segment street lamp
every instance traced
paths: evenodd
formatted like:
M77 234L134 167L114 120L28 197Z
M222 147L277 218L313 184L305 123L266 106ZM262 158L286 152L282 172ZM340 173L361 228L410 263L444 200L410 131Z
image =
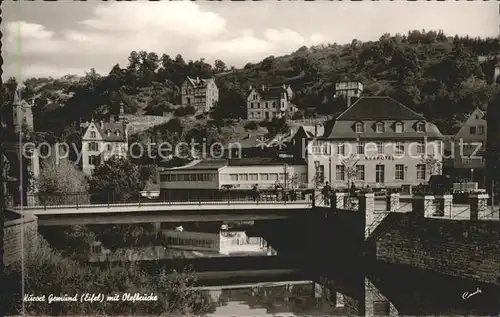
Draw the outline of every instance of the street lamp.
M286 164L284 164L284 188L286 189L288 188L287 184L288 176L288 165Z
M474 169L472 168L470 169L471 177L471 182L473 182L473 177Z
M319 180L318 179L319 165L320 165L319 161L315 161L314 163L315 167L315 176L314 180L315 184L314 185L315 189L317 189Z

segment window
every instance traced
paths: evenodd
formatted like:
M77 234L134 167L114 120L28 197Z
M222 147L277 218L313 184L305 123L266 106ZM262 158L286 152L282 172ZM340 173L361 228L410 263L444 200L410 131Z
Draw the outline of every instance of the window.
M436 152L438 152L433 154L440 155L442 154L442 143L440 141L436 141L437 146L436 147Z
M345 155L345 145L342 143L338 143L337 146L337 154L340 155Z
M478 129L478 134L482 135L483 133L484 135L485 131L484 126L479 126Z
M364 142L358 142L357 145L357 154L360 155L364 155L365 150L365 146Z
M384 183L385 181L385 166L383 165L376 165L376 173L375 177L376 179L376 183Z
M278 174L276 173L271 173L270 176L270 180L273 181L277 181L278 179Z
M365 166L363 165L356 165L356 179L361 180L365 180Z
M91 131L90 134L91 138L96 138L96 132L95 131Z
M464 157L463 160L463 164L466 164L467 165L471 163L471 161L470 157Z
M100 158L99 156L91 155L93 156L89 156L89 164L91 165L95 165L95 166L100 164Z
M395 125L395 132L398 133L402 133L403 131L403 124L401 122L397 122Z
M377 133L381 133L385 132L385 127L383 123L381 122L377 123L376 124L376 131Z
M426 178L426 174L425 165L423 164L418 164L417 167L417 179L421 180L425 180Z
M382 142L377 142L377 154L384 154L384 143Z
M363 133L364 131L364 127L363 123L359 122L357 124L356 122L355 128L355 132L358 133Z
M88 150L91 151L98 151L99 149L98 143L96 142L92 142L88 143Z
M396 164L398 165L395 165L395 179L398 180L404 180L404 165L400 164Z
M397 155L403 155L404 153L404 143L400 142L399 141L396 145L395 151Z
M106 133L107 136L110 136L111 135L111 131L109 130L107 130Z
M115 133L116 136L120 136L120 132L118 129Z
M324 174L325 176L324 169L324 165L318 165L316 169L316 182L319 183L323 183L324 181Z
M108 151L112 151L112 145L111 144L107 144L107 149Z
M267 110L268 106L268 102L265 102L265 107Z
M470 134L476 134L476 127L471 127L469 128L470 130Z
M269 176L266 172L266 174L260 174L260 180L268 181L269 180Z
M241 181L248 181L248 174L239 174L238 176L238 180Z
M336 168L336 180L344 181L345 179L345 166L343 165L337 165Z
M272 102L272 108L276 108L276 102Z
M425 146L423 142L419 142L417 145L417 154L424 154L425 152Z
M416 131L419 132L425 132L425 124L422 122L418 122L416 125Z
M230 175L230 180L233 181L238 181L238 174L230 174L229 177Z
M249 180L253 181L257 181L258 179L258 174L254 173L255 174L249 174Z

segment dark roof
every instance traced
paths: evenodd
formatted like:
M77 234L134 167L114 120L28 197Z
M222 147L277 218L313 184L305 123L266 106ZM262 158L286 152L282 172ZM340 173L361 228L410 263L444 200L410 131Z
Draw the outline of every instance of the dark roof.
M424 117L404 105L389 97L381 96L383 97L376 96L378 97L361 97L346 110L337 117L335 121L343 120L347 121L366 120L424 120Z
M336 121L334 124L332 129L327 138L328 139L335 139L339 140L344 139L358 139L362 140L373 139L391 139L395 140L400 139L422 139L425 137L442 139L443 136L437 127L432 123L421 120L382 120L385 124L385 132L379 133L375 131L375 124L380 120L371 120L369 121L363 121L365 130L363 133L356 133L354 127L355 121ZM393 129L394 122L400 122L403 122L403 133L396 133ZM416 132L416 122L423 122L425 125L425 132Z
M246 166L259 165L263 166L276 165L307 165L306 161L302 159L292 158L288 158L266 157L253 157L249 158L233 159L229 160L229 166Z
M207 84L213 79L207 79L193 78L187 77L187 80L196 88L200 88L207 87Z
M248 95L255 91L259 94L261 98L266 100L273 99L280 99L282 94L282 93L286 93L288 96L288 91L282 87L261 87L257 88L254 88L248 92Z
M167 168L162 169L162 171L166 171L187 170L214 170L228 165L228 161L223 159L219 159L221 160L197 160L193 161L186 165L177 167Z
M119 122L103 122L102 127L100 123L95 123L98 129L102 136L104 141L117 142L122 142L126 140L125 137L125 122L121 121L117 121ZM118 137L116 134L117 130L119 133ZM110 134L108 137L108 130Z
M248 148L261 147L268 142L268 137L265 137L267 133L263 132L255 132L254 134L250 134L247 136L241 139L236 142L232 142L232 144L238 144L243 148ZM235 146L234 146L231 148L239 148ZM228 147L229 149L229 144Z

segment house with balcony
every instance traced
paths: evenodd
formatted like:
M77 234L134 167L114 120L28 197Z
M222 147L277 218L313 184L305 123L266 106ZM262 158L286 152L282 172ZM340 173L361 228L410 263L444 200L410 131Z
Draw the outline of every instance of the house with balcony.
M267 87L262 84L259 88L250 86L247 96L247 118L249 119L258 121L263 120L270 120L274 118L291 117L297 111L297 107L291 103L293 93L290 86L284 85L277 87Z
M486 144L487 137L486 132L487 130L486 111L476 108L471 114L454 137L453 142L453 150L451 154L453 159L454 177L457 180L466 180L483 184L485 176L485 166Z
M325 135L314 139L308 145L308 166L309 184L315 187L322 186L327 180L335 188L346 188L353 182L357 187L386 188L400 188L404 185L416 185L428 181L431 175L441 173L443 147L442 142L443 136L435 125L419 114L393 99L389 97L361 97L336 118Z
M97 122L93 120L82 124L83 131L82 136L82 171L88 175L92 175L95 167L101 164L113 156L117 156L126 158L128 154L128 145L127 122L122 116L117 120L112 118L109 122L99 121Z
M181 87L181 103L183 107L190 106L195 108L197 112L209 112L215 105L219 99L219 91L214 79L215 78L202 79L198 77L194 78L187 77Z

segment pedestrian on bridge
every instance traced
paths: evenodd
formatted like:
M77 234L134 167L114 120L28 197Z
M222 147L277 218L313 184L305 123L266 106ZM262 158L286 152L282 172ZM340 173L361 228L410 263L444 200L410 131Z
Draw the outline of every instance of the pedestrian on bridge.
M258 187L258 184L255 184L253 187L253 189L254 201L258 202L260 197L260 191Z
M323 197L325 205L329 205L331 192L331 188L328 181L327 181L325 185L322 190Z

